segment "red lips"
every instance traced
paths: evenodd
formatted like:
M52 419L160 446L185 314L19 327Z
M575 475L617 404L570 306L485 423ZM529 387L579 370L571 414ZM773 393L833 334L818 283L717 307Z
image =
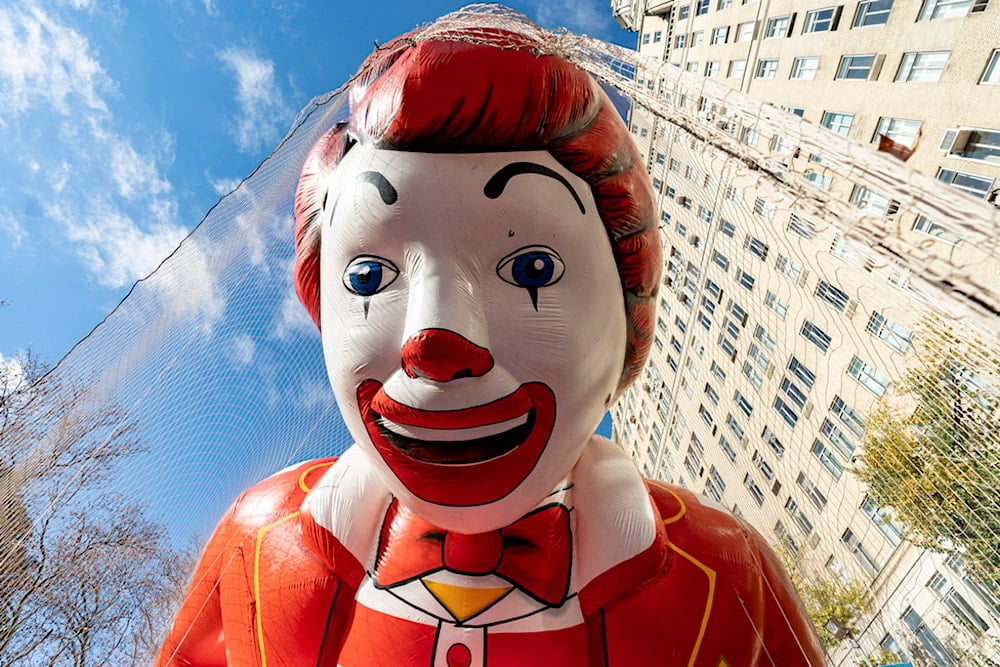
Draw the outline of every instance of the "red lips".
M360 411L368 434L381 457L410 492L426 501L449 506L472 506L490 503L506 496L526 478L537 463L551 434L555 417L555 398L550 388L540 383L526 383L510 394L487 404L456 410L439 411L425 410L399 403L387 395L377 380L366 380L359 386L357 394ZM484 436L455 440L453 431L498 424L524 417L511 428ZM436 440L432 436L418 439L397 433L386 426L385 419L401 426L442 431L442 439Z

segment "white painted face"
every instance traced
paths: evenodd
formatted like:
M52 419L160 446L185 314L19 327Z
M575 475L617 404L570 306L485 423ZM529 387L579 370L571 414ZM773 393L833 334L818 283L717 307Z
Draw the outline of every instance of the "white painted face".
M442 528L473 534L515 522L548 495L573 467L608 405L621 373L626 345L624 298L612 251L588 186L544 151L474 154L432 154L379 150L357 144L332 174L321 220L321 313L323 348L332 385L350 432L380 471L391 492L416 513Z

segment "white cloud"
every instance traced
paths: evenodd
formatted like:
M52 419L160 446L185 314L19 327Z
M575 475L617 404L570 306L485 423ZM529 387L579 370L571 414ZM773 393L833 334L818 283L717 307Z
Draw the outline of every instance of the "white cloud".
M599 34L607 29L612 19L610 9L607 1L599 2L595 0L536 0L535 4L538 22L548 27L565 27L574 32L595 35Z
M275 339L285 341L294 336L314 334L316 330L315 326L305 308L298 299L293 289L288 291L282 303L276 321L273 326L272 332Z
M113 84L91 52L88 40L75 29L57 24L39 8L33 7L26 11L0 7L0 112L7 114L23 113L40 101L62 114L78 113L81 104L87 109L102 111L107 109L100 92L113 88Z
M76 252L83 260L86 267L100 285L115 288L125 287L153 271L178 245L187 234L185 227L169 223L157 222L142 230L128 215L108 201L94 198L86 204L87 215L80 215L63 205L54 204L47 207L47 214L61 223L70 242L74 243Z
M250 365L255 356L256 350L256 345L252 337L246 334L243 334L236 337L233 342L233 349L236 360L238 364L245 367Z
M0 231L11 238L11 247L15 249L19 248L28 235L27 231L17 218L7 208L0 208Z
M182 323L186 326L196 326L203 334L210 335L216 323L224 312L226 303L218 283L219 258L204 249L193 237L189 237L151 279L151 284L165 304L158 311L161 319L172 324Z
M205 12L208 16L215 17L219 17L223 14L219 9L214 0L202 0L202 4Z
M240 184L242 181L238 178L213 178L209 176L205 176L214 192L221 197L229 194L235 190Z
M284 100L283 94L276 81L274 63L259 56L249 49L230 47L219 54L221 61L236 77L236 97L241 113L232 132L240 151L247 152L269 147L281 138L281 132L293 117L293 112Z

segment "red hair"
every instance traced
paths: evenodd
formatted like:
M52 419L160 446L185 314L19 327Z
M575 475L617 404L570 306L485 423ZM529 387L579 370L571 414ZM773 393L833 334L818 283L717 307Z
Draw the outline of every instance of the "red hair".
M642 161L616 109L591 76L568 61L555 55L536 55L544 44L526 35L490 29L475 32L474 42L457 32L442 32L424 38L405 34L369 56L351 88L349 121L330 130L319 140L306 159L295 197L296 257L293 271L297 294L319 326L319 231L316 222L325 194L324 178L356 141L384 149L440 153L545 150L570 171L589 183L611 244L621 280L627 321L627 347L619 391L628 385L640 370L649 352L662 260L652 190Z

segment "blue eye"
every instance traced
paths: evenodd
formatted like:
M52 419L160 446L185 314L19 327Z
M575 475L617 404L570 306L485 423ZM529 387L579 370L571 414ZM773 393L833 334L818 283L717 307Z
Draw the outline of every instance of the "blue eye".
M391 284L399 274L399 270L391 261L374 256L365 255L357 257L350 262L343 275L343 282L346 288L353 293L365 297L369 297L383 290Z
M565 266L559 255L551 248L544 246L530 246L518 250L500 260L496 270L499 277L507 283L533 291L555 283L561 278L565 270Z

